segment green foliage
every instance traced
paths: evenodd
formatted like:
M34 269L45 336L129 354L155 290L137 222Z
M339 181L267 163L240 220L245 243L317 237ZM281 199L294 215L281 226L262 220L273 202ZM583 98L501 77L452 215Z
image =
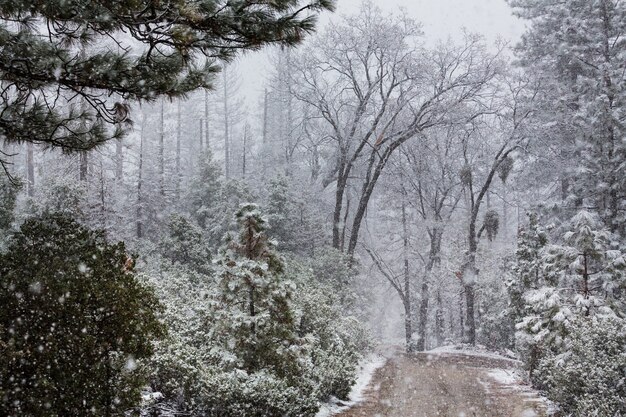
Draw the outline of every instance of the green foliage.
M3 247L6 239L12 226L15 216L14 212L18 193L21 187L21 183L11 183L8 178L2 176L0 179L0 251Z
M548 242L548 238L547 234L539 224L537 215L534 213L528 213L528 225L520 229L518 234L516 254L516 262L512 269L514 274L509 275L507 282L506 282L510 300L510 304L508 308L508 314L515 323L519 322L524 315L525 304L523 299L524 293L532 289L537 289L545 283L543 270L542 255L542 251Z
M298 292L294 300L299 312L298 334L305 342L305 349L309 354L306 374L308 379L312 380L316 388L315 396L320 400L326 400L332 396L346 400L355 379L357 366L362 354L371 348L369 336L365 328L355 316L347 315L345 311L339 307L341 303L340 296L330 286L319 283L317 275L312 271L289 272L297 277Z
M238 358L237 366L249 373L254 373L262 369L271 370L281 377L292 377L299 372L298 358L300 354L295 328L295 319L291 300L294 286L284 275L284 263L274 251L265 231L265 221L254 204L244 204L235 215L239 228L239 235L231 240L217 261L219 282L216 297L216 321L214 330L218 339L223 341L224 347L232 351Z
M352 274L339 253L329 252L306 262L285 261L274 250L265 230L266 223L255 205L248 204L241 207L236 216L240 231L222 250L216 264L216 271L206 275L195 270L165 263L158 270L146 271L166 309L164 319L170 330L169 338L157 344L155 356L145 365L150 374L150 386L165 397L146 406L145 410L156 413L169 409L191 414L221 417L240 416L313 416L318 408L318 402L333 396L345 399L354 381L357 365L363 351L369 348L369 338L361 323L346 312L339 289Z
M572 347L577 343L575 338L580 338L579 327L586 320L594 320L599 323L606 323L623 314L620 292L623 285L625 261L621 252L613 248L611 234L602 227L602 223L597 216L586 211L581 211L566 225L567 230L562 239L562 244L546 246L547 239L537 224L535 218L531 218L530 233L521 236L522 240L518 252L518 273L520 282L514 295L522 294L524 318L518 324L517 347L535 383L544 388L549 387L555 391L572 389L560 385L565 381L556 379L550 382L545 369L552 357L560 360L580 353L572 353Z
M312 255L320 244L322 232L319 227L319 222L303 199L298 196L294 189L294 183L284 176L280 175L270 180L268 188L269 194L267 204L267 215L273 238L277 240L280 251L300 254Z
M54 213L65 214L75 219L83 220L86 214L84 209L87 191L85 184L76 179L66 176L53 176L42 182L42 185L37 192L36 197L30 200L30 211L39 215L50 213Z
M323 247L314 257L307 257L304 261L305 265L315 274L315 280L325 287L329 288L336 294L339 299L339 305L347 312L353 312L358 296L356 289L356 284L357 270L349 265L349 257L337 249L330 247Z
M487 237L490 242L494 240L499 230L499 213L495 210L488 210L485 214L484 220L483 227L486 232Z
M161 307L151 290L137 281L132 270L132 260L126 252L123 243L109 244L102 233L86 229L65 215L48 214L26 221L12 238L7 252L0 256L0 379L1 414L10 416L101 415L105 416L120 415L138 403L140 389L144 384L144 375L136 369L136 361L150 356L153 349L151 340L163 334L163 328L155 316Z
M615 312L624 311L624 302L620 296L626 288L626 261L624 255L619 249L614 236L606 229L598 216L582 209L571 220L568 225L568 229L563 236L563 245L553 245L547 248L544 260L547 272L559 279L561 286L573 288L572 300L578 310L586 315L593 314L595 310L611 307Z
M190 220L180 215L171 215L168 226L167 235L163 237L160 243L160 251L164 257L172 262L200 271L208 271L211 260L210 249L206 243L201 229Z
M534 115L542 125L542 135L552 137L550 148L557 150L565 165L554 163L560 177L567 179L566 204L585 202L585 205L597 207L600 216L610 231L624 236L626 232L626 217L624 213L626 166L623 162L626 154L623 125L623 110L626 103L626 86L623 82L626 63L623 57L626 52L626 43L620 40L626 29L626 4L622 1L599 0L595 1L579 0L508 0L517 15L528 20L527 30L517 48L517 54L522 66L543 85L536 99L539 110Z
M10 141L41 143L66 150L85 150L124 133L124 123L128 122L130 107L127 101L150 101L160 96L183 97L199 88L211 88L213 76L219 69L218 61L231 61L240 51L259 49L268 44L294 45L315 28L315 13L333 8L332 0L281 0L266 2L211 0L192 1L178 0L163 2L146 1L86 1L78 0L40 2L2 0L0 4L0 78L5 84L5 93L1 101L0 136ZM50 92L68 100L69 106L60 106ZM104 44L112 40L119 45L114 48L90 48Z
M577 417L604 417L626 415L626 356L623 351L626 344L626 324L623 319L612 317L588 317L575 320L570 327L570 340L566 351L558 355L551 355L541 360L537 371L534 376L546 390L549 398L559 404L565 414Z
M223 239L226 234L234 229L232 213L236 211L243 202L254 200L253 195L245 183L233 179L229 180L225 179L221 176L221 170L219 166L213 159L211 151L207 151L200 160L199 172L193 181L188 197L190 213L203 230L209 247L215 250L223 244Z
M222 186L221 177L221 170L218 164L213 159L212 151L208 150L199 158L198 174L193 181L190 194L187 199L190 205L190 210L192 214L202 228L206 228L210 223L214 214L214 210L221 196Z

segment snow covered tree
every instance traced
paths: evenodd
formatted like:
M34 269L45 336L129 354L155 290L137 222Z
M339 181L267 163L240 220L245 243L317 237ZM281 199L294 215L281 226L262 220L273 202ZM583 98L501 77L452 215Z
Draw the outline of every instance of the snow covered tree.
M626 356L623 351L626 344L626 320L618 318L593 316L595 317L580 317L572 323L567 349L561 354L549 357L541 361L537 374L547 392L549 398L558 403L564 414L576 417L603 416L617 416L626 415L626 383Z
M188 209L204 231L209 246L215 251L220 247L227 232L233 230L233 222L232 213L238 209L239 205L246 201L253 200L253 196L245 182L234 179L225 179L219 166L213 159L212 152L207 149L199 160L199 171L189 188L188 199Z
M301 197L303 193L297 193L293 181L280 173L278 176L269 181L267 203L267 216L272 236L277 240L277 248L282 252L287 252L312 255L320 244L322 232L319 226L319 221L308 203Z
M211 254L210 249L203 235L202 229L185 217L178 215L171 215L168 229L160 244L160 251L164 257L175 263L200 271L207 271L211 261Z
M222 184L220 178L221 174L221 170L219 166L213 159L213 153L209 150L203 152L198 160L198 172L193 180L188 198L189 208L193 216L201 227L204 228L208 226L212 206L216 204L217 199L219 198Z
M243 204L236 214L239 231L238 235L231 238L217 262L219 285L216 297L216 315L215 331L218 338L223 340L225 348L229 349L237 358L237 367L250 373L266 370L271 370L281 377L297 378L299 365L298 361L300 353L291 298L294 286L291 282L285 279L283 262L273 249L273 245L266 233L266 222L255 204Z
M568 231L564 234L562 245L553 245L548 247L544 262L548 272L557 276L561 286L567 288L572 297L572 302L578 312L586 316L592 314L598 309L606 314L606 308L611 308L616 313L624 311L624 301L621 296L626 288L626 261L615 240L609 231L604 228L602 223L598 216L583 209L571 219Z
M293 222L293 209L292 202L293 198L290 194L288 179L283 176L278 176L270 181L268 189L269 193L267 208L267 214L273 237L278 241L278 245L284 245L292 242L292 238L296 232Z
M333 8L333 0L282 0L267 2L208 0L197 1L179 0L164 2L147 0L110 2L73 0L40 3L32 1L0 1L0 76L4 93L1 100L0 137L13 142L34 142L68 150L84 151L124 133L123 123L129 121L130 102L155 100L159 96L181 97L199 88L211 88L213 74L219 70L219 61L231 61L241 50L257 50L268 44L294 45L315 28L315 13ZM91 48L108 43L106 48Z
M537 213L528 213L528 226L519 229L516 254L516 262L512 272L507 281L507 287L510 299L510 304L508 308L508 313L514 323L520 322L524 315L525 305L523 296L528 291L532 289L536 289L545 284L544 278L542 251L548 242L548 237L546 232L539 224Z
M332 226L333 248L344 250L354 259L360 233L372 195L390 159L403 145L442 123L454 109L465 109L469 120L472 110L468 104L485 91L499 69L500 62L499 55L488 53L480 37L468 35L460 46L451 42L439 45L436 50L426 50L420 42L421 30L419 24L407 16L385 15L372 1L364 1L357 15L347 17L337 24L332 24L306 49L294 58L295 71L293 91L297 99L310 106L310 117L322 120L333 148L327 162L328 169L322 184L326 187L334 183L334 193ZM349 204L349 192L352 187L358 190L353 204Z
M161 307L151 289L140 283L133 273L133 260L126 251L123 243L109 244L101 232L88 230L64 214L51 214L27 220L11 239L8 251L0 257L0 414L8 416L25 416L90 415L119 416L139 402L139 391L145 383L144 376L137 368L137 361L152 354L152 340L164 332L156 316Z
M623 297L626 262L621 251L614 249L615 244L609 232L604 228L598 216L583 210L573 217L563 238L562 245L554 244L546 247L542 252L540 263L543 280L536 282L539 271L531 269L537 264L528 264L531 289L524 293L525 317L517 326L519 330L517 337L518 347L522 352L529 369L533 372L542 358L560 354L566 350L572 327L572 322L581 317L599 316L604 317L614 317L624 315Z
M561 171L553 174L562 177L562 190L567 204L597 207L601 217L610 231L624 235L626 226L625 205L625 166L623 162L626 154L624 122L626 118L626 85L623 80L626 63L626 43L622 35L626 30L626 2L619 0L508 0L517 15L530 21L529 28L517 50L522 64L544 85L538 97L543 109L536 115L543 125L543 135L551 138L551 147L557 149L558 154L550 160L565 160L565 165L554 165Z

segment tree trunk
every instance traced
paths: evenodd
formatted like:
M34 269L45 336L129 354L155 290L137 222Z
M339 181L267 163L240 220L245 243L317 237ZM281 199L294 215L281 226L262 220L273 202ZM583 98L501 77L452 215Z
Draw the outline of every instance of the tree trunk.
M144 139L145 119L145 115L142 123L140 137L139 163L138 168L137 196L136 219L136 237L140 240L143 236L143 225L142 221L143 213L143 197L142 193L143 179L143 161Z
M338 173L335 197L335 205L333 215L333 248L340 250L341 248L341 223L343 206L343 202L347 181L347 174L343 172L346 168L345 163L342 163L339 169Z
M402 213L403 238L404 284L404 300L405 328L406 350L410 354L414 349L412 338L413 331L412 324L412 314L410 277L409 260L409 234L406 207L406 193L403 193L401 213Z
M200 150L199 154L201 155L204 148L203 143L204 132L203 134L204 126L203 120L201 117L199 120L199 150Z
M121 183L123 180L123 144L121 139L116 140L116 175L115 173L116 182Z
M26 162L27 168L27 188L29 197L33 197L35 188L35 180L34 157L34 146L32 142L27 142Z
M176 142L176 154L175 159L176 179L176 183L175 187L176 191L176 198L178 202L180 199L180 189L182 180L181 167L181 139L182 133L181 110L181 104L180 99L177 104L177 119Z
M476 267L476 253L478 244L476 234L476 216L471 216L469 228L469 249L462 273L466 304L466 342L475 346L476 329L474 309L475 295L475 286L478 276L479 271Z
M160 127L159 138L158 159L159 167L159 192L161 196L165 196L165 181L164 174L165 176L164 161L164 99L161 99L160 108Z
M263 113L263 122L262 141L263 145L266 145L267 141L268 119L268 92L266 87L264 91Z
M226 68L224 68L223 75L224 84L223 88L224 120L224 157L225 171L224 171L226 179L230 178L230 150L229 127L229 122L228 89L228 85Z
M86 151L81 151L79 155L79 180L83 182L87 180L88 172L88 152Z
M437 291L437 296L436 300L437 302L437 306L435 318L435 334L436 348L442 345L444 340L443 336L444 332L444 326L445 326L441 295L439 291Z
M207 89L204 93L205 97L204 104L205 104L204 108L205 134L205 145L207 149L210 149L210 129L209 131L210 124L210 120L209 115L210 117L209 100L209 94Z
M243 141L242 162L242 178L245 179L246 177L246 155L247 149L248 143L247 145L249 131L249 127L246 123L246 125L244 129Z
M429 283L430 275L434 267L435 266L440 264L440 257L441 243L443 232L440 227L434 227L429 233L431 242L428 261L426 265L424 276L421 288L421 298L419 311L418 334L418 339L417 350L421 351L425 350L426 344L426 334L428 318L429 300Z
M464 318L465 312L463 300L464 300L464 296L465 292L463 287L459 293L459 323L460 325L459 334L462 341L465 337L465 322Z
M372 150L368 171L363 185L359 202L352 224L348 249L347 253L350 261L352 263L358 240L361 225L366 213L369 202L378 180L389 159L395 150L411 137L406 137L402 139L397 139L394 143L390 145L380 154L380 149L376 148Z

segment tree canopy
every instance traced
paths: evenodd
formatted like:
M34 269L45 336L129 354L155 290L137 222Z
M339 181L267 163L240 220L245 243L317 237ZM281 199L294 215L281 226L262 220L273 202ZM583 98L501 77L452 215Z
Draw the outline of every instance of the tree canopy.
M333 9L333 0L264 0L251 2L246 0L178 0L70 1L2 0L0 6L0 138L9 142L32 142L61 148L67 151L88 150L109 139L122 137L125 125L131 121L129 112L132 102L151 101L163 96L171 98L183 96L199 88L211 89L213 76L219 69L220 63L233 59L239 52L258 49L269 44L294 45L315 28L315 12Z

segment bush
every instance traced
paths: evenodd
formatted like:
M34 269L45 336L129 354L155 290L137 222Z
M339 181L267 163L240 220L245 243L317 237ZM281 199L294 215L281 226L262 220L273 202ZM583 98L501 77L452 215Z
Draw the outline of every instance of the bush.
M64 214L48 215L28 220L12 238L6 253L0 256L0 414L5 416L120 415L138 402L140 389L144 386L144 376L137 368L136 361L151 356L153 339L164 332L154 313L161 308L151 290L138 282L133 273L132 263L122 243L112 245L105 240L103 232L89 231Z
M347 313L338 288L345 285L350 272L342 265L333 265L331 261L340 258L324 255L313 262L284 262L282 256L275 250L264 229L265 224L255 205L244 205L238 213L241 230L222 250L212 270L203 273L179 263L150 262L161 267L160 274L146 270L166 308L164 319L170 330L170 336L158 344L156 354L145 365L150 372L150 384L159 399L144 408L143 412L151 415L170 415L173 410L182 414L222 417L314 416L320 401L333 396L345 399L353 385L361 352L370 346L367 334L360 322ZM190 229L182 230L181 237L185 242ZM311 268L316 264L325 264L326 268Z
M541 360L534 376L546 389L550 399L558 403L566 414L583 417L610 417L626 415L626 350L626 323L623 319L596 316L578 319L572 322L568 346L564 353L547 357Z

